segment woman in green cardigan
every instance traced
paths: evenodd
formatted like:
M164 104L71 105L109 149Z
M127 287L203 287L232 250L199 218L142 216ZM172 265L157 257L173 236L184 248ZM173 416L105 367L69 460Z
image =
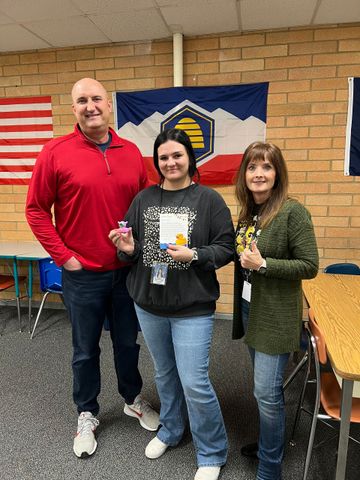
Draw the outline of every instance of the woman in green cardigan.
M288 174L286 164L279 148L271 143L254 142L246 150L236 180L236 194L240 207L240 212L236 235L236 247L233 338L244 337L249 349L254 369L254 394L258 405L260 421L260 432L258 444L247 445L241 449L242 454L260 458L256 480L280 480L285 436L285 413L282 387L284 372L290 353L299 349L302 324L302 280L315 277L318 270L318 253L314 231L309 212L298 201L288 198Z

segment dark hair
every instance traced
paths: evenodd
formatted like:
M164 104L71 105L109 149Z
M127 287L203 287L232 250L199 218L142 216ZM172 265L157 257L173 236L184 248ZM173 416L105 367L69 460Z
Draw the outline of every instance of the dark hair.
M262 228L266 225L276 216L284 202L288 199L288 173L285 161L279 147L271 143L257 142L253 142L245 150L241 164L236 176L235 190L236 196L240 206L239 222L251 220L255 203L253 197L252 192L246 187L246 172L250 161L267 160L272 164L275 169L276 175L274 184L271 195L261 209L261 216L260 225Z
M164 182L164 178L160 170L159 165L158 149L160 146L168 141L174 141L182 144L185 148L189 158L189 168L188 172L191 179L196 175L198 181L200 177L200 175L197 169L195 155L193 147L190 139L186 132L180 129L173 128L165 130L159 134L155 140L154 144L153 157L154 165L160 177L160 183Z

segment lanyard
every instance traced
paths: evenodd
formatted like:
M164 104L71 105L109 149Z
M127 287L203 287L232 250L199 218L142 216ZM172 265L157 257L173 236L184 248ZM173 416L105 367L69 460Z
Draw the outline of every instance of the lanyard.
M185 190L185 191L183 196L179 205L175 206L176 210L175 214L176 212L177 214L183 203L188 193L190 187L193 183L192 181L191 184L183 190ZM160 214L162 213L163 201L163 188L160 184L159 189L160 187Z

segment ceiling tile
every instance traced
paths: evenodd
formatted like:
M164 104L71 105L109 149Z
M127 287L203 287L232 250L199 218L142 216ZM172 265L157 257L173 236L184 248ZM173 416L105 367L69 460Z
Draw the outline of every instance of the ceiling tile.
M167 6L161 7L162 15L169 26L180 26L171 29L174 30L179 30L186 35L199 35L239 30L239 26L237 16L236 5L234 0L224 2L223 0L200 0L196 2L189 0L185 2L176 2L177 6Z
M77 16L67 18L65 22L63 19L57 19L35 22L30 22L25 24L26 28L34 32L53 46L57 46L59 47L101 43L108 42L109 38L101 31L86 17Z
M342 23L358 21L360 17L360 0L322 0L314 20L315 24Z
M12 19L6 15L1 13L0 11L0 25L9 24L13 23Z
M87 14L95 14L99 15L104 14L108 14L122 12L129 12L131 11L154 7L154 0L72 0L75 5L83 12Z
M29 2L29 0L0 0L0 11L4 13L16 21L21 23L29 21L38 21L43 19L60 18L77 15L81 13L77 7L76 8L71 0L63 0L59 1L47 0L37 0Z
M166 26L162 18L159 14L156 9L148 9L135 12L137 13L125 12L120 14L92 15L89 17L99 29L105 32L112 42L143 40L146 40L169 37L171 33Z
M309 25L313 15L314 10L317 0L242 0L240 4L241 8L241 26L243 30L253 30L277 28L283 28L297 26Z
M5 52L21 50L31 50L36 49L47 48L51 46L47 43L31 33L21 26L14 24L12 25L4 25L0 26L0 51Z

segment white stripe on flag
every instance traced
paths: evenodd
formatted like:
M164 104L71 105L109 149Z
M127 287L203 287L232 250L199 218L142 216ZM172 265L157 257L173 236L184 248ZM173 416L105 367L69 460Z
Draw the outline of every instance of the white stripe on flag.
M29 139L34 138L32 139L47 138L52 138L53 134L52 130L50 131L36 131L14 132L0 132L0 138L5 139L20 139L25 138Z
M4 146L0 145L0 152L40 152L43 147L43 145L14 145L16 146L8 145ZM1 158L0 160L0 165L1 163Z
M1 159L1 165L13 165L11 166L18 165L34 165L35 163L36 158L35 157L33 158L29 158L9 159Z
M35 125L52 124L52 117L30 117L28 118L0 118L0 126L25 125Z
M46 103L24 104L20 104L16 103L18 104L12 104L0 105L0 112L23 111L29 111L33 110L34 111L51 110L51 105L50 103Z
M27 179L31 178L32 172L0 172L0 179L17 179L15 178Z

